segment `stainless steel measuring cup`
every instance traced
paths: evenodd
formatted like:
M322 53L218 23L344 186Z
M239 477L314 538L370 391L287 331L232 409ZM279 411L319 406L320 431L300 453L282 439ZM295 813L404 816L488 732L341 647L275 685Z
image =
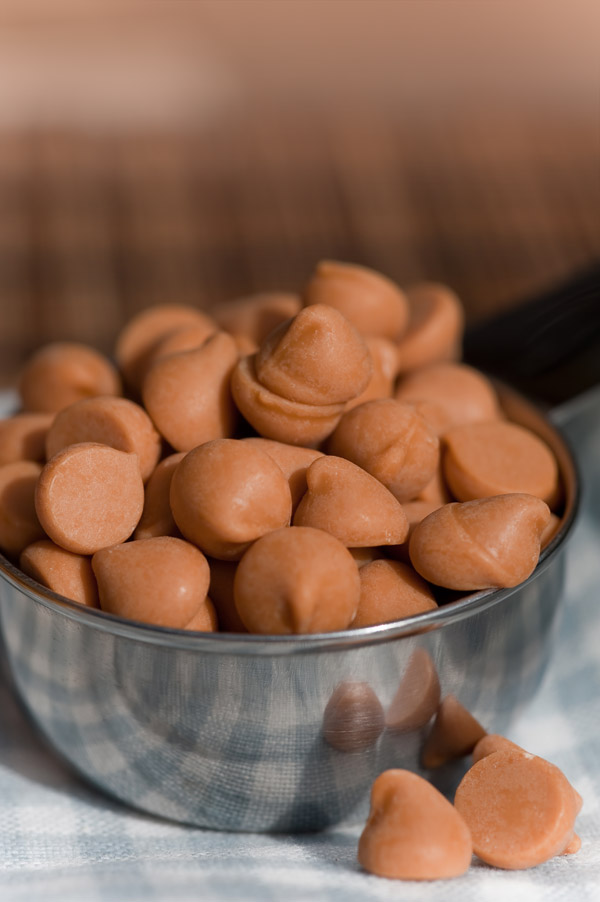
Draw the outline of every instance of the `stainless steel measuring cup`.
M334 692L345 682L369 684L385 711L396 693L417 648L424 651L435 668L443 696L453 694L490 731L504 731L534 694L550 655L564 578L564 552L577 512L579 490L577 468L565 438L537 408L510 390L502 389L502 401L511 418L532 428L550 444L559 462L565 497L562 525L529 580L514 589L485 591L450 601L437 610L381 626L321 635L278 637L224 634L204 635L128 622L68 601L37 585L6 560L0 559L0 618L7 658L17 692L43 735L83 776L104 791L144 811L191 824L218 829L264 831L301 831L364 818L371 782L383 769L399 766L421 772L420 755L429 722L402 731L362 722L355 726L372 737L343 751L329 744L323 733L323 715ZM432 776L442 785L454 779L455 772L443 770Z

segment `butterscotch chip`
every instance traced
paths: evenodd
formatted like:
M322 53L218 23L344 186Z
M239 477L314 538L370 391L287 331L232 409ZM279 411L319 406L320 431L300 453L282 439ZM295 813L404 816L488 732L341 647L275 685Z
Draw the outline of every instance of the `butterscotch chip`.
M359 606L350 627L359 628L397 620L437 608L437 604L427 583L408 565L386 560L377 560L367 564L360 569L361 591Z
M185 451L167 457L159 463L151 475L145 487L145 496L143 512L134 534L136 540L161 536L172 536L179 537L177 529L170 505L170 490L172 478L176 468L185 456Z
M359 467L344 459L328 455L318 459L309 467L306 474L308 490L297 508L293 521L295 526L308 526L329 532L350 548L400 544L406 538L408 527L407 521L401 505L383 485Z
M441 418L445 415L447 424L444 432L454 426L477 422L483 422L502 418L495 390L483 374L465 364L443 363L425 367L408 374L401 379L396 391L396 399L405 403L428 402L438 407L437 417L439 429L443 428Z
M446 410L442 404L432 400L413 400L411 401L402 401L413 408L425 421L434 435L440 437L449 429L453 427L453 422L452 415Z
M234 580L238 564L234 561L225 561L209 558L210 580L209 593L216 610L220 630L225 632L242 633L248 632L235 607L234 590Z
M435 502L416 500L416 501L403 502L402 506L408 522L408 529L406 538L402 544L389 547L386 552L390 558L412 565L409 554L410 540L417 525L429 515L436 510L438 510L441 505Z
M171 354L200 348L210 336L214 335L219 329L216 323L207 316L203 321L193 325L189 325L168 334L159 341L149 358L146 373L157 360Z
M371 793L371 810L358 844L358 861L365 870L383 877L406 880L434 880L459 876L468 870L472 856L472 844L468 827L458 811L441 793L425 780L412 772L401 770L387 770L374 781Z
M231 391L237 407L246 419L263 437L290 444L315 447L327 438L337 425L344 410L344 403L325 405L310 405L288 400L270 391L260 383L256 377L253 356L241 359L233 371L231 379Z
M407 518L409 525L409 531L407 537L407 541L409 540L415 527L433 512L444 505L435 500L426 500L419 499L412 501L404 502L402 506Z
M433 512L417 525L410 540L409 551L411 562L419 574L436 585L463 591L516 586L532 573L539 559L541 535L551 516L548 507L541 499L525 494L506 494L467 502L448 504Z
M139 392L156 348L165 337L188 326L205 325L212 327L212 320L205 314L195 308L183 305L160 305L145 309L131 319L119 334L115 349L115 358L126 382L133 390Z
M360 583L357 566L346 548L333 536L320 530L303 527L292 527L273 531L259 539L248 549L237 568L234 584L235 601L238 613L250 633L274 634L304 634L346 629L354 616L359 601Z
M344 316L333 308L323 305L316 305L304 309L294 318L281 324L263 341L255 359L255 371L258 381L273 393L292 401L312 405L325 405L343 403L356 397L366 388L373 371L372 360L364 338Z
M504 737L498 734L486 734L478 741L473 750L472 755L474 764L488 755L498 751L507 751L520 752L527 754L521 747Z
M54 592L88 607L98 608L98 592L96 582L89 557L70 552L45 539L30 544L20 555L19 566L27 574Z
M468 771L456 791L455 806L466 822L472 835L474 853L488 864L507 869L521 869L535 866L563 852L572 840L576 814L573 794L570 784L559 769L538 757L510 750L495 752L483 758Z
M344 681L335 689L325 709L323 720L323 737L329 745L341 752L351 752L368 748L375 745L384 728L385 720L383 709L377 696L368 683Z
M435 504L438 508L455 500L450 493L444 477L443 469L440 462L430 482L419 492L413 501Z
M142 392L145 406L158 430L176 451L188 451L207 441L227 437L233 434L235 423L235 412L229 387L231 373L238 359L237 347L232 337L222 331L212 336L199 348L160 358L150 369L144 381Z
M54 417L49 413L22 413L0 421L0 466L22 460L45 462L45 447L46 435Z
M565 855L576 854L581 848L582 843L580 836L574 833L564 849L560 854Z
M137 455L142 479L146 482L156 466L161 454L161 439L147 413L137 404L124 398L98 397L76 402L57 414L46 438L46 451L48 459L54 457L58 452L71 445L88 442L108 445L119 450Z
M436 471L439 459L439 442L422 418L409 406L392 399L370 401L345 413L330 438L328 445L330 453L348 459L369 473L386 486L399 501L406 501L413 498L428 485Z
M441 692L438 674L431 657L425 649L417 648L412 654L397 690L386 713L386 727L395 732L409 732L423 727L439 709Z
M184 628L197 614L201 604L205 601L209 583L209 567L205 557L197 548L182 540L172 537L157 537L104 548L93 556L92 565L98 584L101 610L129 619L167 627Z
M250 544L266 533L289 524L291 515L291 496L288 482L278 465L261 449L243 441L224 439L206 443L190 452L177 467L172 478L170 496L174 519L182 534L212 557L223 559L239 559Z
M307 286L303 300L306 305L323 304L333 307L343 314L363 334L380 336L395 340L403 334L408 324L409 314L408 303L404 294L396 284L381 274L365 267L332 261L322 261L317 266L314 274Z
M242 357L254 355L259 351L259 345L246 335L238 333L230 333L235 341L239 356Z
M486 734L476 745L472 753L473 762L474 764L483 758L495 752L507 752L520 753L531 758L530 753L505 737L498 734ZM583 800L581 796L574 787L571 786L576 814L581 810L583 804ZM564 854L570 854L565 850Z
M323 456L322 452L312 449L270 440L258 437L251 437L243 440L260 448L268 454L278 465L288 480L292 497L292 507L295 508L307 490L306 473L309 466L318 458Z
M541 534L541 550L544 550L554 539L562 525L562 521L556 514L551 514L548 524Z
M133 532L141 516L144 500L144 487L140 473L137 455L117 450L102 444L84 443L71 446L60 452L47 463L40 474L35 493L35 506L40 523L51 540L61 547L78 554L92 554L100 549L125 541Z
M221 303L212 307L210 313L222 329L233 335L245 336L258 346L262 343L269 333L283 322L297 316L302 306L300 298L295 294L283 292L265 292Z
M500 421L496 422L470 424L454 428L444 435L443 469L445 478L455 498L460 501L511 493L525 493L537 496L551 505L558 492L558 467L555 457L547 445L529 430L513 423Z
M348 548L359 569L371 562L382 557L379 549L375 547L358 547L356 548Z
M441 361L453 361L460 357L462 335L464 326L464 311L456 294L448 287L439 283L423 282L408 288L406 294L410 311L409 325L398 347L399 368L401 372L406 372Z
M37 482L42 469L40 464L30 461L16 461L0 467L0 550L9 555L17 555L27 546L44 537L44 531L37 516L34 500Z
M204 632L211 632L218 631L219 625L215 607L208 595L201 604L196 613L184 628L188 630Z
M20 376L18 389L24 412L57 412L81 399L98 396L112 396L121 394L121 382L117 371L108 359L92 348L82 344L66 342L58 342L44 346L30 358Z
M467 709L452 695L448 695L442 702L437 713L433 726L423 748L422 759L423 766L428 769L436 768L447 762L471 753L477 744L485 736L486 731Z
M394 385L397 372L397 350L395 344L388 339L375 336L367 336L366 342L373 364L373 370L372 375L366 387L361 394L347 402L346 411L351 409L370 400L393 397Z

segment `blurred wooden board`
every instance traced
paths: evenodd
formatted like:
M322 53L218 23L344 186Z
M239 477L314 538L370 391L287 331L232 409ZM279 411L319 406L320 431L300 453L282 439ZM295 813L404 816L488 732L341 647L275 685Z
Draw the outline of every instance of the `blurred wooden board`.
M548 118L456 122L435 127L368 116L330 120L269 114L215 126L206 133L117 135L31 134L0 136L0 382L9 384L27 353L46 341L64 337L89 342L108 352L120 326L133 312L151 303L172 302L200 304L270 288L301 289L317 259L328 257L356 261L378 268L404 285L422 277L446 281L459 291L471 319L485 316L542 289L600 256L599 151L597 129L588 121L555 122Z

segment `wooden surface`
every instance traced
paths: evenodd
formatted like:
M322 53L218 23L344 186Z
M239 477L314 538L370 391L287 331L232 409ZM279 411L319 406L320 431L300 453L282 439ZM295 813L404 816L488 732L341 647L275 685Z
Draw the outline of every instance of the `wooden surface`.
M5 134L0 137L0 382L10 385L25 355L45 341L61 338L83 340L110 352L116 332L129 315L149 304L171 302L200 304L268 288L300 289L318 258L327 257L356 261L378 268L403 284L425 277L446 281L459 291L471 319L486 316L546 287L572 271L600 257L599 141L597 124L586 121L525 118L503 121L466 120L433 127L364 115L331 120L265 114L196 134L87 135L83 134Z

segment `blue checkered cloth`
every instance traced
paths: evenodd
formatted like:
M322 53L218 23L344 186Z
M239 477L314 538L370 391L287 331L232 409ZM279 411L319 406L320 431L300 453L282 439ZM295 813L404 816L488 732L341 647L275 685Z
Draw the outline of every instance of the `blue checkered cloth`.
M593 485L593 464L600 437L600 426L590 429L591 414L600 422L600 394L563 419L584 459L588 485L587 504L570 546L567 596L562 606L560 639L540 690L509 738L560 766L585 801L576 826L584 844L577 855L560 857L529 871L505 872L475 862L466 876L435 884L399 883L363 874L355 860L359 826L300 836L219 833L176 825L140 814L108 799L79 780L55 755L33 729L9 689L7 674L0 671L0 899L4 902L81 902L219 900L336 900L352 902L375 900L505 901L600 900L600 589L600 486Z

